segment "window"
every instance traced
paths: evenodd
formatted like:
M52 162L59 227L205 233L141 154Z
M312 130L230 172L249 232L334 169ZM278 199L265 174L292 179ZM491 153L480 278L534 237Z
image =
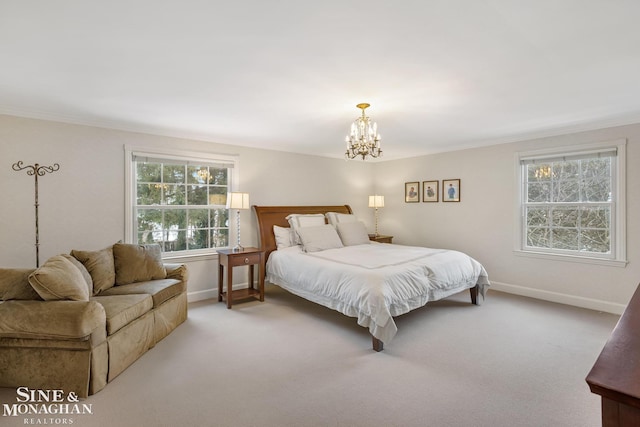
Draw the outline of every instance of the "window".
M165 255L192 255L212 253L212 249L229 246L229 211L226 207L227 193L231 191L236 161L227 157L213 157L209 154L171 154L127 149L127 156L129 160L127 187L129 191L127 211L129 220L127 226L127 237L130 241L140 244L159 243Z
M600 260L623 261L625 256L624 215L624 162L625 142L617 142L559 150L518 154L518 162L521 194L519 207L520 233L517 250L522 252Z

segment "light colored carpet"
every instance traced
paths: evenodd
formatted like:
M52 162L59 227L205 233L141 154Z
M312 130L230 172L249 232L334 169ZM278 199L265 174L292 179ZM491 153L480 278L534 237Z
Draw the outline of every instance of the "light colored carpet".
M232 310L212 300L191 304L187 321L97 394L83 401L92 405L93 415L72 416L75 426L279 426L434 426L513 427L517 426L584 427L600 425L600 397L591 394L584 379L618 320L618 316L490 291L482 307L470 305L468 291L397 318L399 333L381 354L371 350L370 335L352 319L299 298L273 286L268 286L265 303L254 301L235 305ZM15 403L16 390L0 387L0 404ZM23 418L0 417L0 426L26 425Z

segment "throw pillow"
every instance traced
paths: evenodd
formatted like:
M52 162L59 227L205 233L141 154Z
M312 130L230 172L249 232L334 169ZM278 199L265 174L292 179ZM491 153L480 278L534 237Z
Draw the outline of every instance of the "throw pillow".
M303 248L305 252L315 252L323 250L344 247L335 229L330 225L326 224L327 225L299 228L298 233L302 241Z
M347 246L366 244L370 244L371 242L368 235L365 224L361 221L355 222L337 222L337 231L343 244Z
M78 268L62 255L57 255L49 259L40 267L30 274L28 279L30 284L40 296L45 300L64 300L85 301L89 301L89 291L86 282Z
M358 221L357 217L353 214L346 214L333 212L329 212L325 214L329 224L336 227L338 223L343 222L353 222Z
M60 254L64 257L69 261L77 268L78 268L82 275L86 283L89 292L89 296L93 294L93 281L90 274L86 268L82 263L72 256L67 254Z
M292 229L288 227L282 227L275 225L273 226L276 245L277 249L287 248L295 245L295 240L292 233Z
M113 247L113 252L116 276L115 281L116 285L123 285L143 281L162 279L166 278L166 272L161 255L161 247L157 244L142 245L132 244L116 243Z
M305 227L320 226L325 224L325 218L323 214L291 214L286 217L288 221L293 232L294 240L293 244L302 244L298 231L299 229Z
M98 251L88 251L72 250L71 255L83 264L88 271L93 281L93 295L97 294L114 286L115 282L115 270L113 252L112 246Z
M35 271L35 269L22 269L0 268L0 300L42 300L42 299L29 283L28 279L29 275Z

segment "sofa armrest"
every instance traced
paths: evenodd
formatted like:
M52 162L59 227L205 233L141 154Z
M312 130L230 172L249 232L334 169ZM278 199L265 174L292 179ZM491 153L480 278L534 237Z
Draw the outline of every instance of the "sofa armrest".
M101 326L106 329L106 315L102 305L94 301L41 301L14 300L3 302L0 306L0 337L15 338L46 339L83 339L91 334L97 328Z
M170 263L165 263L164 265L167 274L167 278L176 279L182 281L186 284L188 280L188 270L186 264Z

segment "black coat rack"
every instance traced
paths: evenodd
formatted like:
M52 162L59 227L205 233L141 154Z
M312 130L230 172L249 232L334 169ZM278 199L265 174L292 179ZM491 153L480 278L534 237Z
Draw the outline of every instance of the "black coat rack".
M38 210L39 206L38 195L38 177L43 176L47 173L52 173L59 170L59 164L56 163L51 166L42 166L37 163L33 165L24 166L22 161L18 161L12 165L13 170L18 171L27 170L27 175L34 176L35 180L35 236L36 258L36 267L39 267L39 221L38 219L39 215Z

